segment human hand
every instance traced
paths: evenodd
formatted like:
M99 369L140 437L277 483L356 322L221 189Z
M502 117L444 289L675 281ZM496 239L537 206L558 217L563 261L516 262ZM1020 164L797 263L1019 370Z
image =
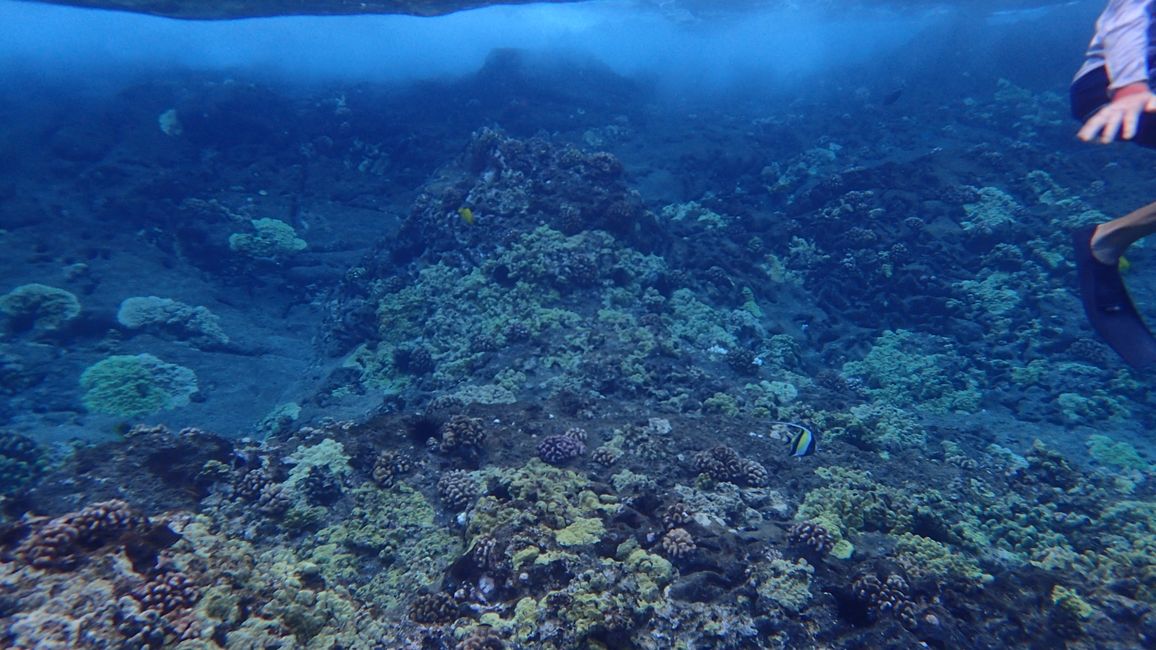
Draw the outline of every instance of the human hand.
M1098 138L1099 142L1106 144L1115 141L1117 136L1128 141L1136 135L1140 118L1144 112L1156 112L1156 97L1149 88L1146 81L1126 86L1117 90L1110 103L1102 108L1087 120L1077 135L1082 141L1091 141Z

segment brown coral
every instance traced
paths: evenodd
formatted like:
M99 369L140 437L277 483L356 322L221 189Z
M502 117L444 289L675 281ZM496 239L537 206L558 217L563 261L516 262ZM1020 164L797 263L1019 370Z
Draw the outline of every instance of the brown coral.
M441 426L439 448L443 452L451 452L463 448L480 448L485 441L485 431L480 419L468 417L460 414L453 416Z
M84 553L118 541L127 534L142 531L148 526L148 518L135 510L122 500L110 500L93 504L77 512L66 514L52 520L33 532L20 548L19 555L31 565L37 568L71 569L79 563Z
M601 446L594 450L591 455L591 459L595 462L606 467L612 465L620 459L622 455L622 451L608 446Z
M456 650L505 650L506 646L504 640L489 625L480 625L472 629L469 634L460 641L456 647Z
M73 567L80 561L80 550L78 546L78 530L67 521L55 520L49 522L31 536L21 547L20 554L24 561L37 568L43 569L47 568L68 569Z
M664 526L667 530L682 527L692 522L694 517L693 513L685 503L681 502L676 502L666 507L662 514L662 519Z
M140 603L142 608L155 611L162 615L191 607L199 598L199 594L192 580L182 572L173 570L167 570L155 575L151 580L139 588L133 591L132 596Z
M913 628L917 626L917 609L910 597L907 582L901 576L892 574L881 580L878 575L871 573L859 576L852 584L852 594L867 607L868 614L872 622L886 615L894 616L904 627Z
M269 482L265 486L260 495L256 500L256 507L258 511L270 517L279 517L287 512L292 504L292 498L282 484Z
M486 570L491 570L500 568L504 562L503 553L498 541L495 537L488 535L481 535L475 540L474 544L469 553L474 563L479 569Z
M714 480L734 483L743 486L763 486L769 483L769 473L762 465L752 460L744 458L733 449L727 446L717 446L710 449L697 453L694 458L694 467L697 472L705 474Z
M787 534L788 542L793 546L802 548L821 556L826 556L833 548L836 541L826 528L821 525L811 522L798 522L791 526Z
M260 498L263 492L271 481L265 470L260 468L255 468L244 472L235 478L232 488L232 494L234 498L246 501L254 501Z
M442 475L437 484L437 491L440 499L449 509L457 511L463 510L470 505L476 495L477 487L469 472L462 470L451 470Z
M458 604L451 595L443 592L423 594L417 596L409 608L409 618L418 623L433 625L450 624L458 618L459 610Z
M685 528L673 528L665 534L660 542L660 546L664 554L672 558L681 558L686 556L693 552L697 547L691 534Z
M377 456L372 472L373 479L379 486L387 488L393 486L399 477L413 470L413 462L409 457L397 451L387 450Z
M580 429L570 429L566 433L548 436L542 439L537 446L538 457L552 465L561 466L582 455L586 451L583 441L586 433Z

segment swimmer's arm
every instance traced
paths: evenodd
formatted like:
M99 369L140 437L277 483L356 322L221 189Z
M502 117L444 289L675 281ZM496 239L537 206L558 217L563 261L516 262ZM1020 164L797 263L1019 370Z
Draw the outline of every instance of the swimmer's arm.
M1151 18L1150 7L1154 0L1112 0L1096 22L1097 38L1102 43L1103 54L1110 83L1109 91L1117 91L1129 85L1148 81L1148 36Z
M1105 144L1113 142L1118 138L1129 140L1136 136L1141 116L1145 112L1156 112L1156 96L1151 92L1147 80L1125 86L1114 91L1111 102L1103 107L1087 120L1077 135L1083 141L1098 141Z
M1149 8L1155 0L1112 0L1097 22L1097 39L1102 43L1104 59L1109 80L1109 94L1112 100L1088 119L1078 133L1080 140L1110 143L1119 138L1128 140L1135 137L1142 113L1156 111L1156 99L1149 86L1148 61L1148 36L1151 19Z

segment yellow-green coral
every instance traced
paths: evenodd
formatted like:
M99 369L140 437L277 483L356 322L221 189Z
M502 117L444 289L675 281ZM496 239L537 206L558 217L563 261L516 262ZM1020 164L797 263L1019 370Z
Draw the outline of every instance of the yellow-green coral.
M890 531L910 529L914 505L907 497L898 491L876 482L864 472L840 467L816 469L816 474L825 480L825 485L809 491L797 511L796 520L811 521L823 525L837 541L851 533L869 530Z
M1111 467L1123 469L1134 469L1144 471L1150 469L1150 464L1143 458L1132 444L1122 441L1116 441L1109 437L1101 434L1093 434L1087 441L1088 450L1091 457L1102 464Z
M587 637L603 628L617 617L643 618L655 610L665 599L664 590L674 576L674 567L664 558L644 551L632 537L619 547L614 559L601 558L563 587L540 597L527 596L518 601L512 612L505 617L492 613L483 614L480 621L526 647L545 648L578 647L595 647ZM536 637L543 624L553 626L555 618L562 620L570 642L559 644ZM579 564L578 556L568 553L548 553L537 557L536 563L549 563L560 559L571 565ZM556 595L562 597L568 605L560 609L550 604ZM524 561L528 553L519 558Z
M699 350L707 350L715 346L729 349L737 344L735 338L728 330L729 320L726 313L714 309L699 299L691 289L681 288L674 291L668 303L672 311L674 321L671 327L671 333L678 339Z
M661 209L660 213L663 218L673 221L692 221L708 229L714 229L726 227L728 218L713 211L695 201L668 204Z
M734 396L723 392L718 392L703 401L703 411L707 413L717 413L728 416L734 416L738 414L740 409L737 401Z
M636 541L632 547L629 543L620 546L616 557L622 560L633 576L642 596L649 599L657 598L663 587L671 582L674 572L673 565L666 559L637 547Z
M150 354L144 353L136 355L116 355L108 357L87 368L80 377L80 383L85 392L82 399L86 407L91 411L123 417L133 417L145 415L159 411L187 406L198 389L196 376L191 369L166 362Z
M938 413L962 411L972 412L978 409L981 396L978 389L981 374L973 368L968 360L957 352L953 343L944 337L921 335L905 330L889 330L879 336L863 360L845 363L842 370L845 375L859 377L865 382L867 392L872 396L896 407L911 407Z
M496 284L480 267L466 272L441 264L422 269L417 280L395 292L385 294L380 300L378 314L382 338L388 345L397 346L421 338L437 362L434 378L448 382L470 377L477 379L474 365L484 356L471 345L476 336L488 337L501 346L505 341L505 333L510 323L518 323L536 335L559 329L578 331L583 328L581 315L556 306L560 299L556 290L521 280L508 287ZM530 357L517 370L530 370L534 364L545 362L540 357ZM463 336L463 324L468 324L470 336Z
M964 205L967 218L960 224L965 232L975 232L989 234L998 229L1017 222L1016 216L1020 209L1019 204L1009 194L996 187L986 186L978 188L969 188L975 191L978 200Z
M862 404L850 408L851 419L843 430L843 435L874 449L894 450L924 446L926 442L926 434L923 428L912 414L902 409L884 404Z
M284 547L263 549L238 538L221 534L206 516L197 515L174 524L182 537L176 549L190 553L215 567L228 567L229 585L217 584L207 587L196 606L200 617L230 624L230 644L247 647L270 647L296 641L295 647L321 650L339 644L346 645L380 633L371 617L359 616L360 606L337 581L329 580L319 583L311 577L321 575L322 568ZM243 613L240 604L244 593L261 593L264 597L246 605L249 613ZM287 632L297 638L287 639Z
M1062 609L1075 618L1081 620L1086 620L1092 617L1095 612L1094 608L1082 598L1079 595L1076 591L1065 587L1061 585L1055 585L1051 593L1051 600L1054 605Z
M990 581L992 577L984 572L973 559L962 554L951 551L946 545L926 537L909 533L902 533L896 536L896 547L897 561L906 569L909 576L916 577L930 576L937 578L954 578L978 585Z
M556 542L561 546L566 547L591 545L599 542L606 531L601 519L591 517L589 518L580 518L562 529L555 531Z
M1097 388L1086 390L1062 392L1055 399L1054 404L1065 421L1071 424L1083 424L1091 422L1117 420L1124 420L1128 418L1130 413L1124 402L1105 390Z

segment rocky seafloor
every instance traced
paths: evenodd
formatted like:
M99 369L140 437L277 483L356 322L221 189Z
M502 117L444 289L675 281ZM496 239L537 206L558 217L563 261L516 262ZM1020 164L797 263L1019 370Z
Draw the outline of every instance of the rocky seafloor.
M3 244L0 435L0 645L16 648L997 648L1126 648L1156 645L1156 512L1145 431L1154 419L1147 378L1122 366L1083 324L1067 248L1071 229L1138 206L1150 163L1140 152L1079 148L1061 96L992 78L957 96L895 110L887 89L840 84L824 99L677 107L654 100L653 89L586 62L544 67L502 50L474 77L402 88L367 85L299 88L203 75L138 80L115 92L61 102L64 90L32 86L0 103L6 146L29 154L0 160ZM797 459L787 452L797 424L819 435L819 452ZM1133 288L1144 302L1146 251L1136 251Z

